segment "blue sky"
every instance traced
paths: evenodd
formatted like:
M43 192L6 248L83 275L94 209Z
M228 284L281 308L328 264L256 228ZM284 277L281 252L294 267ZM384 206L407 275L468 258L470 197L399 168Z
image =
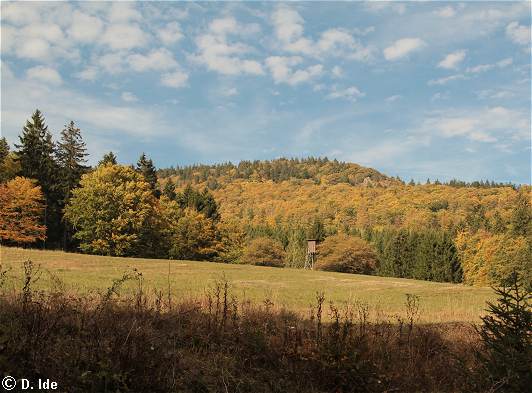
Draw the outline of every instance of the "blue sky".
M359 163L407 179L487 179L530 184L531 154L530 4L526 2L302 2L280 3L192 3L160 2L130 3L1 3L1 132L12 144L35 107L43 111L54 136L72 119L81 128L94 164L106 151L115 150L121 162L135 162L143 150L160 166L287 157L322 156Z

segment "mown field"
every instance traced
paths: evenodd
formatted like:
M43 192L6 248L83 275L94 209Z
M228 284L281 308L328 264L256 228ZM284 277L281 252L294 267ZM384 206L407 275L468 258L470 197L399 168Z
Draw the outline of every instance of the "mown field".
M34 289L49 289L60 284L66 292L86 293L96 291L102 292L109 287L128 270L135 268L142 273L144 291L153 294L160 290L166 298L169 285L172 296L177 300L201 296L218 281L226 279L231 284L231 292L241 301L263 302L269 300L276 308L287 308L305 315L315 302L316 292L323 292L327 302L331 301L339 305L348 302L362 301L369 305L371 319L393 319L395 315L404 315L406 294L419 296L420 308L420 322L477 322L480 315L484 314L485 302L493 297L491 289L474 287L458 284L438 283L404 279L325 272L203 262L110 257L86 255L56 251L47 251L2 247L0 251L2 270L8 270L5 286L9 289L21 289L23 273L22 264L28 258L41 267L40 279L34 284ZM121 291L126 294L135 291L134 283L126 283Z

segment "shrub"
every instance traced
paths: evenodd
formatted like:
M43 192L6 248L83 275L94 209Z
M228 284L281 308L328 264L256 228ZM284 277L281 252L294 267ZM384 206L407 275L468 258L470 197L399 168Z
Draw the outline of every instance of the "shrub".
M261 266L266 266L283 267L284 265L285 251L280 243L272 239L265 237L259 237L250 241L245 248L241 260L245 263Z
M335 235L326 238L324 242L319 247L319 255L314 268L320 270L342 272L349 273L370 274L375 270L377 258L374 252L368 243L360 238L343 235Z

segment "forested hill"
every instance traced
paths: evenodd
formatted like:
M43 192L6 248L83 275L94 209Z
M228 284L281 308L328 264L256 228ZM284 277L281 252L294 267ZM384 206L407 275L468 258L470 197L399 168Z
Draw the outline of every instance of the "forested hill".
M277 183L289 180L310 180L316 184L338 184L343 183L353 185L367 184L376 185L386 185L396 183L396 179L386 176L374 169L351 163L341 162L334 159L309 157L304 159L282 158L269 161L241 161L237 164L227 163L208 165L201 164L181 167L162 169L158 169L158 178L171 178L180 186L187 184L204 184L211 189L216 189L220 185L239 179L261 182L270 181Z

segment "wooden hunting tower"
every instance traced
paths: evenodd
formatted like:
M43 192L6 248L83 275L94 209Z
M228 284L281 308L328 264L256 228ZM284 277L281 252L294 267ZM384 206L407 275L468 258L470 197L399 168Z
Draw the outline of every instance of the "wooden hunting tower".
M317 252L317 246L318 240L316 239L307 239L307 254L304 268L307 269L313 269L316 258Z

